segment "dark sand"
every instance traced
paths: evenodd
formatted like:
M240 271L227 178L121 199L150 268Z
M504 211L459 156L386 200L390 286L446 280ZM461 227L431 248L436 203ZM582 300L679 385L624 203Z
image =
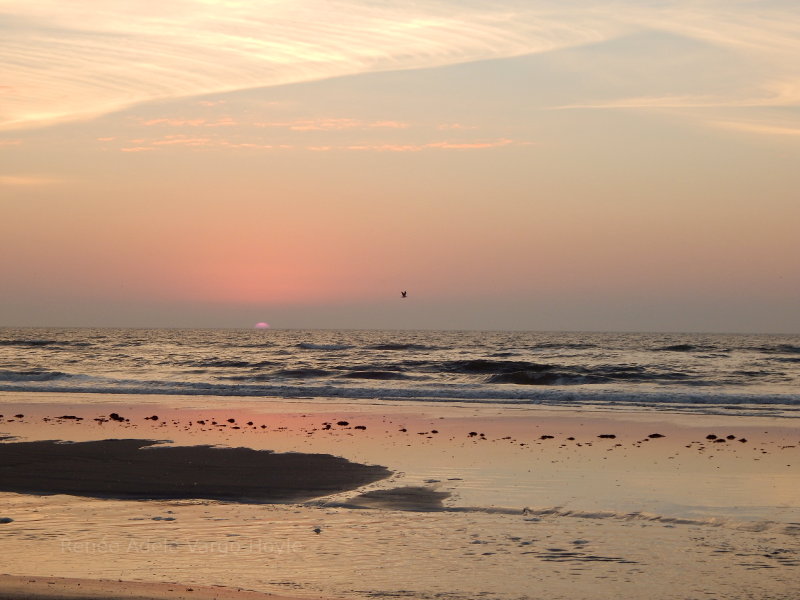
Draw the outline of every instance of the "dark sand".
M288 597L221 586L204 586L162 583L137 582L114 580L98 580L71 578L0 575L0 600L294 600Z
M0 443L0 491L23 493L64 494L98 497L154 499L195 498L261 502L302 501L359 487L388 477L391 473L386 467L360 464L327 454L282 453L244 448L223 448L207 446L163 446L152 440L126 439L110 439L99 441L68 443L49 441Z

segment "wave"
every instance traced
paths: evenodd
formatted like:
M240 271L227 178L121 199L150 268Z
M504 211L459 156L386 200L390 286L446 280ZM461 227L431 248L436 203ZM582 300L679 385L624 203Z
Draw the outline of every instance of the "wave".
M447 361L440 365L441 369L445 371L468 374L494 373L495 374L510 373L522 371L537 372L550 370L557 367L553 365L535 363L523 361L501 361L485 359L472 359L466 360Z
M273 375L280 377L285 377L305 379L308 378L320 378L330 376L331 372L322 369L308 368L301 368L299 369L284 369L276 371Z
M591 367L559 365L521 361L512 361L478 359L472 360L451 361L440 365L441 370L455 373L488 375L485 383L528 385L570 385L605 384L618 382L633 383L664 383L685 382L695 385L703 385L707 383L683 372L666 370L658 371L640 365L596 365Z
M800 357L778 357L771 359L778 362L789 363L800 363Z
M15 340L0 340L0 346L17 346L28 347L45 346L61 344L61 342L54 340L37 340L33 339L27 340Z
M406 350L421 351L441 350L439 347L413 343L387 343L383 344L378 344L365 347L370 350L395 351Z
M490 383L528 385L574 385L600 383L605 383L610 380L606 378L578 375L573 375L555 372L517 371L508 373L502 373L490 376L486 381Z
M721 527L751 532L771 532L794 536L800 536L800 523L786 523L766 520L758 521L740 521L720 517L692 518L674 517L643 512L635 512L570 510L562 507L534 509L526 508L519 511L524 515L530 515L536 517L568 517L590 519L611 519L625 521L639 521L652 522L671 525L689 525L698 526Z
M407 379L410 378L405 374L394 371L366 370L359 370L357 371L352 371L341 376L345 378L356 379L394 380Z
M590 349L599 347L596 344L580 342L543 342L532 345L530 348L535 350L538 349Z
M352 348L352 345L342 344L322 344L306 342L302 342L296 345L298 348L312 350L346 350Z
M763 346L756 349L763 353L772 354L800 354L800 345L797 345L785 343L781 343L773 346Z
M217 344L219 347L240 349L242 348L249 349L253 349L262 348L260 349L272 348L277 345L273 342L260 342L258 343L223 343Z
M722 348L711 345L692 344L686 343L679 343L681 344L676 344L653 348L653 351L662 352L729 352L727 348Z
M58 347L62 346L69 347L88 347L94 345L89 342L42 339L11 339L9 340L0 340L0 346L21 347L33 348L40 347L50 347L54 346Z
M661 390L607 389L600 386L572 386L568 389L526 385L496 386L457 384L418 384L410 382L400 385L358 385L346 384L347 379L338 378L334 381L306 383L300 380L279 382L271 374L232 376L229 380L235 383L206 383L175 381L142 381L93 378L90 384L82 377L43 372L33 372L26 377L3 378L0 371L0 391L118 394L231 396L293 399L306 397L409 402L453 402L467 404L497 404L520 405L630 407L713 414L729 414L733 410L742 415L770 415L779 413L800 418L800 393L765 394L759 393L724 392L715 388L709 391L665 389Z
M24 382L28 381L35 382L42 382L63 379L67 379L73 377L72 375L58 371L35 370L19 371L0 370L0 381L13 382Z
M282 379L300 379L323 378L330 376L331 372L320 369L306 368L308 369L284 369L266 373L256 373L240 375L221 375L216 377L217 380L248 382L262 382L279 381Z
M239 360L233 360L214 359L210 360L187 361L178 364L185 366L207 368L259 368L269 366L273 366L275 363L271 361L262 361L254 362Z

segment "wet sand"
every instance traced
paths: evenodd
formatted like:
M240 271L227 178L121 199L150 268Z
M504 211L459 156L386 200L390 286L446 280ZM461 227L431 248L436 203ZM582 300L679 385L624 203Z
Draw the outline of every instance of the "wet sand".
M112 498L165 499L187 498L271 502L300 501L357 488L389 476L390 472L384 467L358 464L326 454L281 453L245 448L225 448L205 446L164 446L153 440L111 439L98 441L61 443L53 441L0 443L0 491L21 493L64 494Z
M0 575L0 600L239 600L298 600L296 598L220 586L188 586L171 583L151 583L114 580L101 580L55 577L40 577Z
M56 439L116 446L127 437L130 452L146 454L159 448L217 453L219 446L269 451L265 456L327 455L357 466L386 465L391 475L323 495L248 502L245 495L221 498L184 496L143 500L2 492L4 571L21 576L78 576L92 579L181 582L188 587L217 585L297 596L347 597L360 599L445 597L456 600L485 596L503 600L526 598L680 600L692 598L796 600L800 573L800 431L792 420L754 417L525 409L521 410L356 403L257 402L234 399L191 398L150 401L146 398L73 398L0 395L0 432L9 448ZM248 468L232 477L232 484L251 478L258 469ZM150 446L154 439L171 440L172 446ZM66 447L49 441L48 450Z

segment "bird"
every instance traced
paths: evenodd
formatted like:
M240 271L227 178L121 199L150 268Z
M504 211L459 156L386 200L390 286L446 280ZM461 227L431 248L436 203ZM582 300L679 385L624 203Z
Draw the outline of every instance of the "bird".
M401 294L402 298L406 298L407 296L407 291L401 291Z

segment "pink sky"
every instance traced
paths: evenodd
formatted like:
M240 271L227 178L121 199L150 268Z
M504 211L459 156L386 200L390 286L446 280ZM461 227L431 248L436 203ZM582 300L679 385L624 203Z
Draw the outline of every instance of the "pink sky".
M7 79L0 82L0 272L0 325L98 325L247 327L264 320L274 327L328 327L758 331L798 333L800 188L799 43L790 32L800 19L786 2L765 3L755 15L750 3L710 2L692 13L668 4L633 3L623 18L611 3L593 3L593 11L572 11L557 2L524 9L513 2L472 3L468 9L440 1L381 11L358 2L224 3L169 1L158 13L126 12L88 1L71 4L4 2ZM118 51L99 34L129 37L131 45ZM320 18L298 26L297 10Z

